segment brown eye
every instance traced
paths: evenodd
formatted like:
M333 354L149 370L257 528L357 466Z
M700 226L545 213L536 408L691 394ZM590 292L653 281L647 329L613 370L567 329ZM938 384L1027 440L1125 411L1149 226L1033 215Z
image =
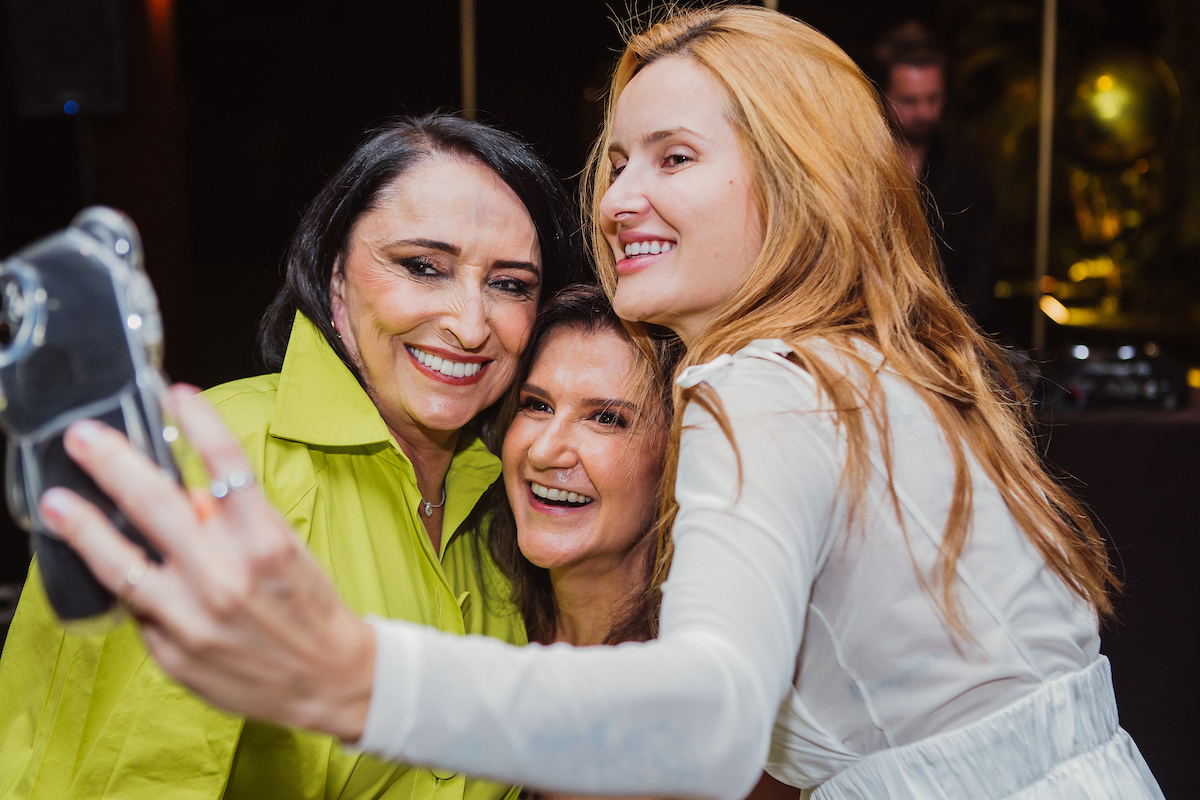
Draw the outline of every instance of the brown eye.
M527 397L520 402L520 410L536 413L544 413L553 414L553 410L551 406L539 398L533 397Z
M435 265L430 259L423 257L408 257L399 260L400 265L412 275L416 277L435 277L440 274Z
M624 416L618 412L613 410L603 410L593 415L593 419L601 425L623 428L627 427L628 423Z
M490 281L489 285L505 293L520 297L529 297L533 295L534 289L529 283L523 280L515 278L498 278Z

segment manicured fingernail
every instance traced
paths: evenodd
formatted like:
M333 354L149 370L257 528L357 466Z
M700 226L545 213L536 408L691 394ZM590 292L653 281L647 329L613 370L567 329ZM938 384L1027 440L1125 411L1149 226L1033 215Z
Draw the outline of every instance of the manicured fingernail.
M68 429L69 434L79 442L86 445L93 443L99 437L103 431L103 426L94 420L86 419L74 422Z
M56 520L62 519L71 511L72 498L66 490L59 488L51 488L43 493L41 500L41 507L44 515Z

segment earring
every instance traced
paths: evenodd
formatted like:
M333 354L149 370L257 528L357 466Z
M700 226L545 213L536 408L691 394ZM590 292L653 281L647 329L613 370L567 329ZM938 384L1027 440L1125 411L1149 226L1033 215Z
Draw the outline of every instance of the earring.
M337 330L335 322L331 317L330 321L330 325L338 339L341 340L343 335Z

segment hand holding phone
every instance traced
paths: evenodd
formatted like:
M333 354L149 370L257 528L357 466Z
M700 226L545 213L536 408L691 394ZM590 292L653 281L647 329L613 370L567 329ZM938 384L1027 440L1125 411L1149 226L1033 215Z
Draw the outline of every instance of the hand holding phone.
M0 263L0 425L8 437L6 464L6 498L13 517L30 532L49 601L64 623L104 618L116 608L116 598L95 580L81 559L43 524L38 507L42 492L53 486L66 486L99 507L127 538L140 545L156 563L161 558L86 474L65 454L62 432L73 420L95 418L124 433L133 445L178 480L170 445L178 433L163 420L161 399L166 385L160 373L163 333L156 295L143 268L141 238L130 218L110 208L95 206L82 210L66 228L29 245Z

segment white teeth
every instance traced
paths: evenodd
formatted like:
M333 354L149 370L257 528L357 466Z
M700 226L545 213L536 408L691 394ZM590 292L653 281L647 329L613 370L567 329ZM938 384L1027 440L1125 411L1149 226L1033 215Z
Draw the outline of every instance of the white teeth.
M591 503L593 500L585 495L553 488L549 488L535 482L531 482L531 488L533 493L538 497L552 501L561 502L566 502L579 505L585 505Z
M647 254L654 254L665 253L673 248L673 244L667 241L653 240L645 240L647 241L632 242L625 245L624 251L626 256L630 257Z
M428 353L410 345L408 350L423 364L432 370L440 372L445 375L455 377L471 377L478 373L482 366L478 363L456 362Z

